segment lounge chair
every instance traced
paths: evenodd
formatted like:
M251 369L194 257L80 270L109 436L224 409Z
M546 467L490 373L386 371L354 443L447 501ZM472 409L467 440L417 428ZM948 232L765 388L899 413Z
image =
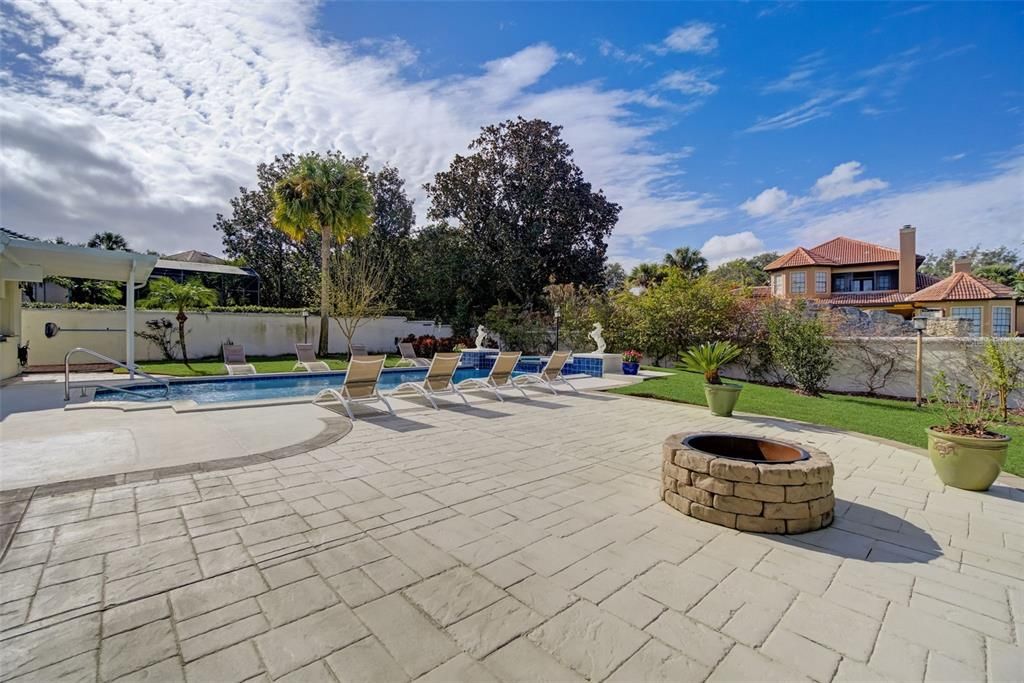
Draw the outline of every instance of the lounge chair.
M526 373L515 377L510 381L517 386L532 383L539 383L548 389L554 394L558 393L554 385L562 382L575 392L579 392L572 384L561 375L561 371L570 357L572 352L562 351L554 351L543 368L539 373Z
M254 366L246 361L244 346L240 345L224 344L222 348L224 363L228 375L255 375L257 372Z
M350 419L355 419L350 406L353 403L360 403L383 402L389 413L394 414L394 410L386 399L379 391L377 387L386 356L367 356L351 360L340 388L327 388L320 391L313 399L314 404L326 397L331 397L340 402L345 409Z
M350 355L350 359L358 357L364 357L368 356L367 346L363 345L352 344L349 348Z
M292 371L302 368L309 372L326 372L330 371L329 365L325 362L317 359L312 344L306 343L301 344L297 343L295 347L297 358L297 363L293 366Z
M430 359L418 357L415 352L413 345L409 342L399 342L398 346L403 362L411 365L415 367L429 367L431 362Z
M406 390L414 390L429 401L435 410L439 408L433 397L443 394L454 394L463 400L468 406L468 401L453 381L454 374L462 359L462 353L436 353L433 358L429 367L425 378L421 381L401 383L390 392L391 396Z
M521 357L521 352L500 352L490 370L486 378L470 378L457 383L457 387L462 390L469 390L480 389L493 391L498 399L503 403L504 399L501 394L501 389L508 388L517 389L524 397L528 397L525 391L512 381L513 377L512 373Z

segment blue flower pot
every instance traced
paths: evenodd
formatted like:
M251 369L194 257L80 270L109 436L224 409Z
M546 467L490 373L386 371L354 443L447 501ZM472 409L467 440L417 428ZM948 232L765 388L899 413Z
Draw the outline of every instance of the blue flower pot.
M635 362L622 362L622 374L627 375L637 375L639 368L639 363Z

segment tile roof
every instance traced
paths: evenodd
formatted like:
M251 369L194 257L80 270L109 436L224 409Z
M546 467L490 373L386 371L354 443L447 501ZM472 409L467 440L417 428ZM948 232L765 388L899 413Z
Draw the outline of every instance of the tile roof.
M924 288L907 297L907 301L924 302L957 301L1014 298L1012 288L993 281L964 272L958 272L938 282Z
M835 294L821 301L827 304L835 306L848 306L883 305L902 303L908 301L908 294L892 291L879 292L866 292Z
M899 251L888 247L840 236L809 249L798 247L785 254L766 266L765 270L812 265L831 265L836 266L899 262ZM917 262L923 261L923 257L917 256Z

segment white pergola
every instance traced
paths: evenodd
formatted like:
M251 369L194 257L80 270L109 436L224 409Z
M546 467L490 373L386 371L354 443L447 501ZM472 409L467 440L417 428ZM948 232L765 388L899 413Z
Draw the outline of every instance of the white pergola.
M8 284L22 282L40 283L46 277L57 276L121 282L126 284L125 313L125 362L134 376L135 362L135 289L147 281L159 257L139 253L70 246L14 237L6 233L0 233L0 291L9 291ZM20 297L4 296L3 306L20 307Z

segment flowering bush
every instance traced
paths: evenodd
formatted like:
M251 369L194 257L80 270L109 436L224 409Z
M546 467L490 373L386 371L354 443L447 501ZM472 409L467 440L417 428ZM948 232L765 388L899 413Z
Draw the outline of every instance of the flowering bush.
M627 363L640 363L642 359L642 355L639 351L633 350L628 350L622 353L622 362Z
M432 335L422 335L418 337L414 335L410 334L401 341L411 343L417 356L421 357L430 358L437 352L451 352L459 349L455 348L460 346L464 348L472 342L465 337L459 337L455 336L438 338Z

